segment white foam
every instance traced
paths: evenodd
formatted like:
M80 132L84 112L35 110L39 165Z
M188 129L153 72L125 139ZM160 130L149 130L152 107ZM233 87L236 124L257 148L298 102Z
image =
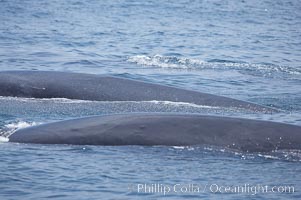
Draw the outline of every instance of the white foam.
M210 106L202 105L198 105L193 103L181 102L165 101L161 101L154 100L150 101L141 101L144 102L148 102L158 104L170 105L175 106L186 106L198 108L202 108L217 109L221 107L218 107Z
M257 154L259 157L262 157L266 159L279 159L279 157L271 155L265 154L259 154L261 153Z
M185 146L172 146L172 148L177 149L182 149L180 150L185 149Z
M0 99L3 100L16 100L22 102L29 102L34 101L43 102L47 102L64 103L81 103L94 102L91 100L83 100L77 99L59 98L37 98L19 97L1 96L0 95Z
M11 129L17 130L19 129L26 128L37 124L35 122L31 123L29 123L24 121L20 121L18 122L5 125L6 128Z
M207 63L204 61L200 60L183 58L169 57L165 57L160 55L156 55L152 57L147 56L143 55L136 55L138 56L133 56L129 57L127 61L130 62L136 63L140 65L151 66L155 66L165 68L172 68L187 69L191 68L191 65L201 65Z

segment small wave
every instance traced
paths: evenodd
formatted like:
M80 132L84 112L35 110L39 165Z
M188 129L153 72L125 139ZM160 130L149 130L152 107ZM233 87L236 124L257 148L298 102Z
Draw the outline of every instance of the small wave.
M157 55L153 56L139 55L135 55L137 56L132 56L127 59L128 63L129 62L135 63L139 65L159 67L162 68L185 69L209 69L226 70L230 69L237 70L253 71L262 73L266 75L270 75L272 73L284 73L296 75L301 75L301 70L292 67L275 65L271 64L256 64L239 62L227 60L214 59L207 61L196 59L185 58L181 58L173 56L165 56Z
M38 123L34 122L19 121L17 122L10 123L6 125L1 129L0 130L0 142L1 140L6 141L8 141L8 137L14 133L16 131L20 129L25 128L36 125L38 125Z
M211 153L215 155L226 155L238 157L239 159L246 160L260 159L271 160L276 160L294 162L301 162L301 151L299 150L275 150L271 152L266 152L250 153L244 152L226 147L225 148L223 147L211 145L197 145L195 146L172 146L168 149L170 150L181 151L193 151L197 153Z

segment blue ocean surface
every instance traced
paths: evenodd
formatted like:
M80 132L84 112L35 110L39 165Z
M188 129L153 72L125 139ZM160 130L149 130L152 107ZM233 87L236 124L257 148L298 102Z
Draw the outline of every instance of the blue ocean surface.
M63 99L44 99L5 97L0 97L0 135L8 135L20 128L67 119L87 116L120 113L155 112L190 113L237 117L274 121L297 125L301 125L301 0L254 0L250 1L222 0L137 1L57 0L49 1L27 0L0 0L0 71L13 70L38 70L76 72L95 74L105 74L162 84L235 98L280 109L279 113L272 114L194 105L187 103L166 102L162 101L104 102ZM135 146L114 147L110 146L40 145L9 143L2 141L0 145L0 199L140 199L241 199L245 198L258 199L301 199L301 152L296 150L278 151L267 153L244 153L218 147L204 146L173 147L155 146L151 147Z

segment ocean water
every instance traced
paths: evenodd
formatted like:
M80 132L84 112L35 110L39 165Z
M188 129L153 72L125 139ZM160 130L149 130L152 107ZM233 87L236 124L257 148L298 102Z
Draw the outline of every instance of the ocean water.
M0 97L0 135L10 135L17 129L49 122L86 116L117 113L142 112L153 112L194 113L259 119L301 125L301 2L297 0L238 1L234 0L188 1L183 0L175 1L95 1L57 0L49 1L27 0L0 0L0 71L11 70L40 70L78 72L94 74L108 74L231 97L277 108L282 111L276 114L254 113L244 110L235 110L182 103L158 101L134 102L103 102L62 99L40 99L5 97ZM301 151L279 151L268 153L249 154L216 147L203 146L193 147L132 146L114 147L58 145L39 145L6 143L0 136L0 199L179 199L241 199L246 197L254 199L301 199Z

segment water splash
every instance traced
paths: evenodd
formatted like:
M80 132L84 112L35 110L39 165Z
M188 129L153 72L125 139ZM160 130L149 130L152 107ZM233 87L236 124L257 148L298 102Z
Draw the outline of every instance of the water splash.
M278 73L296 75L301 75L301 70L293 67L276 65L270 64L256 64L240 62L235 61L227 60L214 59L207 61L196 59L186 58L171 56L167 56L157 55L153 56L139 55L135 55L137 56L132 56L127 59L128 63L129 62L135 63L139 65L150 66L163 68L182 69L199 69L197 70L205 69L228 70L230 69L235 70L247 71L252 72L256 72L265 75L271 75L274 73Z
M14 133L16 131L20 129L25 128L39 124L35 122L18 121L17 122L13 122L5 125L1 130L0 128L0 141L8 141L8 137Z
M10 140L6 137L0 136L0 143L7 142Z

